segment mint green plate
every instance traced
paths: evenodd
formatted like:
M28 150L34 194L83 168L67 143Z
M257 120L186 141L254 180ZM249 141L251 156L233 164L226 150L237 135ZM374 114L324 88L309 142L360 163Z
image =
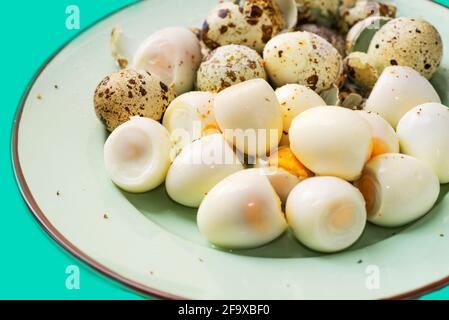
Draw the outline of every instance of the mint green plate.
M56 241L73 254L101 272L142 293L164 298L223 299L367 299L415 297L438 288L449 282L449 205L448 186L444 187L439 202L430 214L412 225L402 229L392 230L369 226L362 238L355 246L345 252L332 255L321 255L305 249L288 233L270 245L254 250L230 252L215 250L201 237L196 227L195 211L177 205L168 198L163 187L149 194L133 195L121 192L109 180L104 170L102 156L106 133L93 112L92 95L99 80L116 68L109 52L109 34L116 24L141 39L156 29L172 25L200 26L205 15L214 4L214 0L179 1L151 0L129 7L109 17L91 28L52 57L35 78L25 96L16 120L13 144L15 171L25 199L41 224ZM424 17L437 26L447 44L442 68L433 80L445 103L449 104L449 30L447 26L449 10L428 1L401 1L396 1L402 15Z

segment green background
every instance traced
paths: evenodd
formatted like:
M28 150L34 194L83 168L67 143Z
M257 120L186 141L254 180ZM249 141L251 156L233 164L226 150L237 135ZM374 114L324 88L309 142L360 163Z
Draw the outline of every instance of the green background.
M27 85L35 73L45 60L62 45L99 19L121 7L137 1L129 0L69 0L47 1L24 0L4 2L0 11L1 49L1 57L2 71L0 91L1 96L0 137L1 141L0 166L1 177L0 186L3 209L0 218L0 299L142 299L142 297L93 271L71 256L50 239L33 218L21 197L12 170L10 149L11 133L15 113L21 97ZM81 20L81 30L67 30L65 26L66 15L65 10L68 5L76 5L80 8ZM80 290L67 290L65 283L67 276L65 270L70 264L80 267ZM449 299L449 287L425 297L425 299ZM449 5L449 0L440 1Z

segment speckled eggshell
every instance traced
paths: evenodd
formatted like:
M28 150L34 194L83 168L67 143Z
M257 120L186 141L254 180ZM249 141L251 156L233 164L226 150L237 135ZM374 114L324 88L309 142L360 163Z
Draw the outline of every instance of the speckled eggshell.
M94 96L94 103L95 111L98 117L104 124L107 130L111 132L120 125L128 121L131 117L136 116L146 117L158 121L162 118L164 112L171 101L175 98L175 94L173 90L167 86L156 76L146 72L127 69L111 74L103 79L97 87Z
M229 45L218 48L205 58L199 69L197 76L197 87L199 91L219 92L224 89L233 85L249 80L259 78L266 80L267 76L264 67L263 60L257 52L245 46L237 45Z
M411 18L399 18L389 22L377 32L371 42L368 52L371 62L378 70L380 74L385 67L393 65L408 66L416 70L429 80L435 72L436 72L441 62L443 51L443 46L441 36L434 26L423 20Z
M266 44L272 37L280 32L284 26L284 21L282 12L276 2L271 0L246 0L242 7L232 2L224 2L217 5L208 15L203 25L202 32L202 39L209 48L214 49L220 46L235 44L245 45L261 53Z
M280 87L286 84L292 84L297 83L308 87L318 92L328 89L334 84L338 82L342 73L342 57L334 47L324 39L314 34L307 32L292 32L279 35L270 40L264 51L264 59L267 72L273 84Z

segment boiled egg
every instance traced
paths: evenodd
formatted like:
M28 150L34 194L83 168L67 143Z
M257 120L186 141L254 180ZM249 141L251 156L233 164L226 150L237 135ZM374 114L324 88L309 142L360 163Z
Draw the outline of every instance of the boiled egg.
M389 123L380 116L372 112L362 111L356 111L358 115L365 119L370 125L372 130L372 141L373 147L371 157L374 157L382 154L389 153L399 153L399 140L394 130Z
M282 235L287 230L287 224L281 208L281 202L270 183L269 179L259 169L248 169L236 173L228 177L216 185L207 195L200 206L197 217L197 222L200 232L213 244L217 246L232 249L242 249L258 247L267 244Z
M266 159L258 159L256 166L262 170L266 174L275 190L279 196L283 203L285 203L291 191L297 184L306 179L313 176L313 173L309 170L295 157L290 148L286 147L281 147Z
M295 187L288 198L286 208L287 220L295 235L300 242L313 250L326 253L338 252L347 248L354 244L361 236L365 228L367 216L365 206L365 202L361 193L356 188L346 181L333 177L316 177L305 180Z
M311 108L321 106L326 106L325 101L314 91L305 86L300 85L296 84L289 84L282 87L278 88L275 92L281 107L282 116L283 120L283 130L288 133L288 131L294 118L301 113Z
M366 103L365 111L369 111L376 112L391 124L395 128L402 117L409 111L420 104L434 102L441 103L440 98L430 82L419 73L410 67L398 66L392 66L384 69L384 70L373 89Z
M177 150L179 151L185 146L205 135L219 132L218 125L216 122L213 110L213 103L215 98L215 94L207 92L190 92L182 95L173 100L168 107L163 118L163 124L169 132L175 144Z
M201 49L199 41L194 33L185 28L175 27L169 27L158 31L154 33L141 43L133 56L132 65L133 69L144 70L157 75L161 78L163 82L171 87L176 91L177 95L187 92L193 89L196 73L202 59Z
M433 168L434 172L438 175L439 179L442 184L449 183L449 110L446 106L436 103L428 103L416 107L410 111L400 120L397 131L400 140L402 152L406 154L417 158L425 162Z
M214 111L217 122L227 141L231 142L240 151L251 156L264 156L271 151L276 149L282 136L283 128L280 106L275 93L271 86L265 80L259 79L254 79L230 87L220 92L216 97L214 104Z
M169 170L166 181L166 189L169 196L175 201L185 206L198 208L203 199L207 194L215 185L228 176L238 171L243 170L243 166L232 149L221 134L215 134L201 138L185 148L175 159Z
M291 149L300 162L317 175L324 176L334 176L350 181L356 180L360 175L367 160L370 156L372 151L372 130L369 123L353 111L345 108L332 106L318 107L307 110L296 117L293 121L289 131L290 143Z
M156 188L164 181L171 162L170 154L171 150L171 143L169 134L165 128L159 123L152 119L141 117L132 117L129 121L121 125L111 133L104 146L104 157L105 167L113 182L122 189L129 192L138 193L146 192Z
M369 221L377 225L384 227L398 227L414 221L420 218L429 212L438 199L440 188L439 179L429 166L420 160L406 155L396 154L385 154L372 159L367 165L360 180L355 183L366 199L366 203Z

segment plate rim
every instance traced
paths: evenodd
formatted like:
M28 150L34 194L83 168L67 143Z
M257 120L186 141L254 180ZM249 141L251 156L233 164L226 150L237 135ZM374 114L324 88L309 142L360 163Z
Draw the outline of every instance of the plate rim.
M160 299L177 300L189 300L189 298L179 296L145 285L121 275L108 267L87 255L65 237L47 218L35 199L30 190L21 167L18 148L20 124L24 108L29 96L30 92L40 75L44 72L47 67L59 54L63 50L76 39L99 23L116 14L138 4L140 2L133 2L113 11L90 24L73 37L61 45L37 70L27 85L22 95L14 116L11 137L11 154L13 170L18 189L30 212L40 226L47 234L50 238L67 252L90 268L109 279L125 286L129 289L148 298L151 297ZM445 287L449 285L449 273L448 276L438 281L430 283L422 287L400 294L390 297L383 298L382 300L401 300L416 299ZM430 0L424 0L440 6L448 10L448 7L440 3Z

